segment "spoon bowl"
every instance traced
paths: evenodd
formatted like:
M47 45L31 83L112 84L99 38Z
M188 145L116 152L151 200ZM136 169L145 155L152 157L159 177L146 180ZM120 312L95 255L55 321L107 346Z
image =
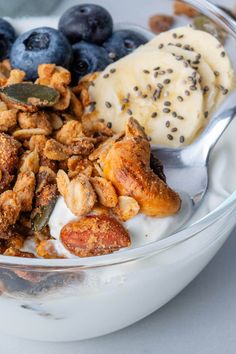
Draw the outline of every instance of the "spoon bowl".
M236 106L225 110L224 107L229 107L231 101L235 101L236 97L236 91L234 91L225 101L221 107L217 111L197 140L188 146L181 148L169 148L153 146L152 151L163 163L168 184L175 190L187 193L192 201L194 211L198 208L208 188L208 163L210 154L213 148L225 130L235 117L236 115Z

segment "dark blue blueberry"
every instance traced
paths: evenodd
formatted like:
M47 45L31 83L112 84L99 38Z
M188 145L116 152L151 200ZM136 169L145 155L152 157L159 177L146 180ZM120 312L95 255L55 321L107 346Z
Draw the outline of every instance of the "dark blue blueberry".
M70 44L63 34L53 28L47 27L40 27L42 28L37 28L24 33L17 38L12 47L10 54L10 60L12 67L20 69L26 72L26 80L33 80L37 78L38 65L45 63L54 63L59 66L68 67L70 64L72 57L72 49Z
M72 80L73 84L77 84L79 79L80 79L87 74L92 72L101 71L105 69L107 65L109 65L110 61L107 54L106 50L102 47L82 41L77 43L72 46L73 54L73 61L71 69L72 76Z
M73 44L83 40L88 42L97 44L101 44L111 36L113 29L113 21L111 16L107 10L102 7L98 5L92 4L81 4L70 8L63 14L59 22L59 29L69 40Z
M147 38L140 34L136 32L129 30L117 30L119 31L114 32L112 36L103 44L104 47L107 51L110 58L114 61L119 59L129 54L141 45L146 43L148 41Z
M15 31L11 24L5 20L1 18L0 19L0 61L1 61L9 57L10 50L14 41L15 41L16 37Z

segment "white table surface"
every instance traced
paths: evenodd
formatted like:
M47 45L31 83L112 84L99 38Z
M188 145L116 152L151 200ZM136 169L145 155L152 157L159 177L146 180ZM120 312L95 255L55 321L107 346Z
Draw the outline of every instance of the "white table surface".
M236 265L236 228L231 236L213 260L197 278L183 291L174 299L158 311L141 321L121 331L102 337L86 341L69 343L42 343L23 340L0 334L0 354L132 354L191 354L236 354L236 283L235 279ZM116 21L128 21L130 17L130 12L134 10L137 22L145 25L150 5L153 10L155 3L158 13L158 3L162 3L167 0L148 0L148 6L139 11L138 0L126 0L127 11L121 13L119 4L124 1L107 0L91 1L103 4L112 12ZM80 1L68 0L55 9L55 13L59 14L71 5ZM235 6L235 0L224 0L224 6ZM221 0L215 1L222 4Z

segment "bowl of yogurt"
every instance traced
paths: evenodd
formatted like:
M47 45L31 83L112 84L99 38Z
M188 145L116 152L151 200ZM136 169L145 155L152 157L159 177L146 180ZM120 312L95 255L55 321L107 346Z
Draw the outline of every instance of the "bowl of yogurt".
M57 252L61 253L67 258L59 259L27 258L0 256L1 291L0 308L5 320L0 326L0 331L25 338L48 341L65 341L80 340L107 334L125 327L143 318L165 304L183 289L207 264L222 246L235 225L236 201L234 173L236 169L235 138L236 122L232 122L211 154L209 164L209 187L201 206L191 217L189 213L189 204L181 194L182 206L179 213L157 220L143 214L139 214L124 223L131 236L131 246L111 254L81 258L68 251L61 242L56 243ZM227 36L225 49L235 67L233 55L236 45L236 28L234 22L228 16L222 17L222 12L213 5L202 0L188 2L223 29ZM60 241L60 232L67 223L76 220L75 216L61 196L49 220L49 226L54 239ZM35 27L35 21L52 26L53 19L37 19L11 20L22 33L26 28ZM35 252L33 242L29 239L24 246L24 252ZM187 127L188 138L191 143L191 127ZM183 21L180 26L190 19L178 18L176 22ZM194 121L198 130L199 121L196 116ZM156 9L150 5L150 14ZM213 97L207 97L209 106ZM149 135L154 127L149 127ZM178 136L178 144L183 140ZM174 105L180 105L179 99ZM172 101L167 96L165 101ZM175 143L167 138L170 144ZM24 328L21 324L24 317ZM106 95L106 86L103 91ZM148 33L144 29L143 34ZM180 124L177 128L182 129ZM121 7L126 5L121 3Z

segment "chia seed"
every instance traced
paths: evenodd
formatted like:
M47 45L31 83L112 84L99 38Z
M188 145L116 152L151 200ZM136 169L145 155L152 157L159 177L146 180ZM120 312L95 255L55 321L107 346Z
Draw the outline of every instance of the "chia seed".
M168 129L170 126L170 121L166 121L166 122L165 124Z
M180 136L179 141L181 142L179 143L184 143L185 139L184 136Z
M197 87L194 85L192 85L189 87L191 91L193 91L197 90Z
M107 108L111 108L112 106L110 102L106 101L105 104Z
M127 112L127 114L132 115L132 113L133 115L132 110L128 109Z
M165 113L170 113L170 109L168 108L164 108L163 111Z
M172 81L170 79L166 79L162 82L165 84L168 84Z
M169 140L173 140L173 136L171 134L167 134L168 141Z

